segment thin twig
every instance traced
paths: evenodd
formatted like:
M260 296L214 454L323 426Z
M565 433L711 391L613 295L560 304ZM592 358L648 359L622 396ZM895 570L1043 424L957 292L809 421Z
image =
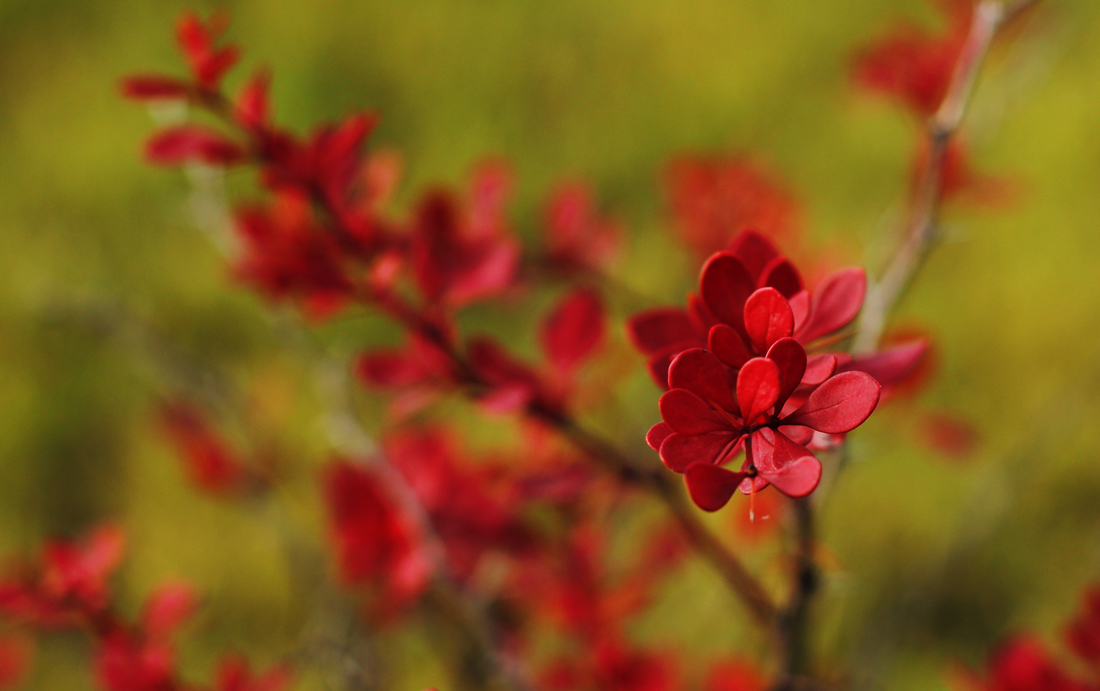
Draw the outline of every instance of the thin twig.
M984 0L975 7L973 21L943 101L927 123L926 134L928 157L917 184L905 237L879 281L869 290L862 312L859 328L852 342L852 352L870 352L877 346L890 316L937 240L942 203L942 184L949 146L959 129L973 94L978 75L996 35L1007 23L1037 3L1037 0L1017 0L1007 6L996 0Z
M685 505L679 490L663 473L656 473L635 461L612 445L584 429L573 419L558 413L547 416L545 411L532 408L527 411L528 415L546 422L581 449L596 463L609 469L626 482L650 491L661 499L673 516L682 533L695 550L714 566L757 623L769 630L774 630L777 611L772 599L736 556L705 527L690 508ZM366 304L379 308L404 325L413 333L418 333L429 340L448 356L465 391L476 394L488 388L462 354L457 351L450 339L435 323L392 293L384 290L370 290L358 297ZM329 219L331 228L338 241L354 236L344 225L345 221L328 196L318 192L313 195L314 206ZM221 94L203 94L196 101L231 127L236 127L230 103ZM243 131L244 136L253 137L253 133Z
M788 602L781 612L777 626L778 646L782 658L779 662L780 680L773 688L777 691L792 691L805 686L799 675L805 674L809 665L808 634L809 609L820 585L820 573L814 557L815 533L814 509L809 498L792 500L795 527L794 564L791 592Z

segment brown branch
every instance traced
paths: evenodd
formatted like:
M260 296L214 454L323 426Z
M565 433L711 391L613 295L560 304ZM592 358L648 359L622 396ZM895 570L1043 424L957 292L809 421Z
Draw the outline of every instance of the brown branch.
M611 444L589 432L568 416L533 405L526 411L529 416L548 424L583 451L596 463L604 467L627 483L650 491L665 504L689 544L715 568L737 597L746 607L756 623L770 630L774 630L777 608L769 595L736 556L709 531L683 499L682 493L665 473L657 472L637 463ZM427 338L451 359L455 375L467 393L475 394L489 388L436 322L428 318L389 290L369 289L357 295L362 302L379 308L410 330ZM231 106L222 94L202 94L193 100L229 125L238 129L233 117ZM343 220L326 194L313 194L314 205L330 219L333 231L338 239L349 237L349 231L342 226ZM247 137L255 137L254 133L242 131ZM253 143L253 150L261 148Z
M948 149L959 129L973 94L978 75L996 35L1009 22L1037 3L1038 0L1016 0L1007 6L996 0L983 0L975 8L970 30L941 105L928 121L926 131L928 158L918 180L905 236L879 281L870 290L865 301L858 331L852 343L852 352L868 352L876 348L891 314L937 241L942 203L942 185Z
M527 410L528 415L549 425L590 457L626 482L650 492L663 502L683 535L695 551L711 564L746 608L757 624L769 628L774 626L778 612L771 597L734 554L717 539L699 519L696 511L684 501L682 492L668 474L658 469L643 468L608 442L585 429L569 416L534 406Z
M820 587L820 572L814 558L815 529L813 507L809 498L792 500L795 525L794 566L791 593L788 601L779 616L777 624L777 644L781 657L779 663L780 677L773 691L793 691L806 687L807 680L799 676L807 673L809 665L808 634L809 611L812 601Z

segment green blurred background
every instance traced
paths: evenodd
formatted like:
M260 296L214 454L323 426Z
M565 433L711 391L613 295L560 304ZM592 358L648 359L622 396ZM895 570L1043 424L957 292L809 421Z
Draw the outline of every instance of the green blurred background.
M296 592L271 525L289 519L320 534L312 474L330 448L311 359L289 321L228 280L223 257L195 225L183 174L145 167L138 152L153 124L147 111L117 97L117 80L131 72L181 71L171 31L181 9L212 10L212 3L0 0L0 476L0 553L28 553L47 535L71 533L106 517L120 522L132 538L121 582L131 607L165 576L191 579L206 593L206 607L181 638L184 671L205 679L216 652L232 646L266 662L293 652L315 620L311 598ZM819 617L818 652L834 665L851 664L863 688L941 689L951 664L979 662L993 641L1025 627L1054 639L1086 583L1100 580L1100 232L1100 5L1092 0L1051 0L987 69L967 130L978 170L1009 179L1015 197L993 209L952 209L943 239L901 310L901 321L923 325L936 339L940 372L918 400L885 408L852 438L854 462L830 493L822 523L831 572ZM245 64L271 67L277 118L298 130L365 106L384 114L375 143L402 151L408 173L399 204L428 181L458 183L483 156L506 156L519 176L513 218L532 237L544 192L563 176L590 180L603 206L623 218L630 232L620 279L660 301L678 302L691 286L697 266L670 236L659 173L670 156L687 151L749 153L768 163L804 203L809 244L877 270L890 249L901 215L917 127L899 107L854 93L847 73L853 51L902 16L934 22L926 3L894 0L647 0L414 0L397 3L316 0L226 3L234 18L229 38L245 48ZM174 455L152 422L155 402L191 381L194 366L218 372L247 399L245 422L226 423L231 433L273 446L294 470L279 509L264 516L197 496L182 480ZM762 647L705 567L691 569L636 629L644 641L669 641L703 655L758 654ZM636 373L598 423L641 452L643 431L656 419L656 391L641 373L641 360L620 343L612 352ZM27 689L93 688L79 636L45 643ZM978 428L981 444L966 461L948 459L921 444L913 421L929 409L959 415ZM382 641L398 689L443 684L418 628ZM393 335L370 318L322 325L317 338L339 358ZM494 316L474 310L473 320L530 342L523 311ZM750 562L775 570L774 553L745 547ZM326 688L324 674L309 672L302 688ZM714 527L729 532L730 516L718 515Z

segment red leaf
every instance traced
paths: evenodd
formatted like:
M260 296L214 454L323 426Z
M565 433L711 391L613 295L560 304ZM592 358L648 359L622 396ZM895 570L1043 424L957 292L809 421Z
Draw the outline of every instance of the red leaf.
M819 484L823 468L817 458L807 452L809 455L800 457L792 461L778 470L767 475L766 479L778 490L790 497L795 498L803 497L813 492Z
M668 379L670 388L688 390L706 402L729 411L737 410L729 384L726 368L713 354L703 349L693 348L680 353L673 361L669 369Z
M663 441L674 432L666 422L661 422L654 425L649 431L646 436L647 444L655 451L659 452Z
M197 598L193 589L185 583L172 583L159 587L144 604L142 618L146 632L155 637L166 637L173 633L181 624L193 614L197 606Z
M155 75L139 75L124 79L121 84L121 90L124 97L140 100L185 99L190 95L190 88L186 83L177 79Z
M755 230L749 229L739 232L729 244L728 251L738 258L754 280L762 276L768 264L781 255L779 251L769 239Z
M752 354L739 333L731 326L724 324L717 324L711 328L709 335L708 346L710 350L717 358L730 367L738 369L751 358Z
M637 313L627 321L627 332L635 346L644 353L651 354L674 343L691 342L699 339L699 333L688 314L683 310L675 308L659 308Z
M729 429L729 424L696 395L685 389L672 389L659 398L659 407L663 418L678 434L695 435Z
M803 282L800 274L792 262L785 257L780 256L773 259L763 270L760 281L761 287L772 287L779 291L783 296L789 299L804 290Z
M255 130L266 126L270 116L269 90L270 80L270 74L266 72L259 72L250 79L241 90L235 106L235 119L246 128Z
M729 430L720 431L693 435L674 433L665 438L660 447L660 458L669 469L681 473L692 464L698 462L712 464L721 462L727 455L731 455L737 448L736 442L739 437Z
M862 424L873 411L877 404L881 387L875 379L863 372L846 372L831 377L818 387L801 407L783 421L787 424L800 424L828 434L840 434L848 432Z
M802 327L798 336L800 342L807 343L819 337L835 332L853 320L862 306L866 287L866 274L862 268L852 267L837 272L827 277L821 286L814 292L812 305L807 322Z
M743 324L743 310L745 301L754 290L755 283L741 261L730 253L717 253L708 260L702 270L700 282L700 293L705 304L718 320L736 327Z
M854 357L851 363L843 367L847 371L861 371L871 375L884 386L889 386L900 381L919 366L928 352L929 341L923 338L889 348L876 353Z
M803 378L802 383L806 385L815 386L820 384L832 376L837 367L837 356L827 355L818 355L809 359Z
M802 346L794 338L782 338L774 343L768 351L767 358L778 366L780 391L776 403L777 407L781 409L788 398L801 383L807 368L807 356Z
M739 372L736 385L738 401L744 422L748 425L755 424L756 419L774 406L780 393L779 382L779 371L776 363L768 359L759 357L748 360Z
M588 291L578 290L567 296L560 302L543 324L541 334L542 348L548 359L560 375L569 376L579 364L595 350L604 336L605 320L603 306L598 296Z
M177 165L191 161L198 161L212 165L230 165L242 161L245 157L245 152L239 145L212 131L193 125L184 125L159 132L147 143L145 153L150 163L161 165Z
M745 329L758 353L765 353L771 345L779 339L791 336L793 329L793 314L787 301L776 289L768 287L754 291L744 303L744 319Z
M745 473L736 473L720 467L703 463L697 463L686 469L685 478L689 494L696 505L702 509L709 512L717 511L727 504L740 483L745 477Z

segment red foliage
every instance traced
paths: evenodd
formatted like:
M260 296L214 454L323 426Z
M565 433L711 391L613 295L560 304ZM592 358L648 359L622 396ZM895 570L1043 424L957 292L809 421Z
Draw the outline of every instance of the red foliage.
M699 507L712 512L725 505L736 488L752 492L771 484L788 496L801 497L813 492L820 478L821 465L805 446L813 440L813 431L831 435L843 434L860 425L870 415L878 401L880 385L862 371L833 374L828 370L823 380L806 382L807 360L804 349L789 335L791 322L763 312L748 323L750 331L772 340L766 357L748 359L736 370L707 350L690 349L677 356L669 370L670 390L661 397L660 406L664 422L656 424L646 438L668 468L684 475L692 498ZM743 447L747 453L741 470L735 473L720 467ZM779 294L771 288L763 288L755 295ZM781 323L786 328L768 333L768 326Z
M599 216L590 190L582 183L570 183L561 186L552 193L544 213L544 230L547 261L559 272L568 273L580 270L601 270L614 260L620 249L622 238L622 230L617 222Z
M797 268L764 237L754 231L741 231L730 244L730 250L713 255L702 268L699 293L689 296L687 309L663 308L643 311L629 319L628 330L636 347L648 356L650 372L661 387L668 387L668 366L678 354L690 348L708 348L731 367L737 368L754 356L765 356L772 335L781 331L809 350L828 346L856 316L863 302L866 280L863 269L851 268L833 273L811 292L806 289ZM817 355L808 362L807 371L815 379L837 370L869 371L886 386L900 380L921 362L927 343L920 340L882 353L853 358L841 353Z
M250 473L247 468L214 432L197 409L182 401L167 402L161 407L160 414L161 425L176 447L191 481L198 489L216 496L229 496L239 493L247 487Z
M427 588L432 567L413 517L403 514L374 473L364 466L347 461L339 461L329 466L324 475L325 505L329 512L329 520L341 576L347 582L353 584L371 584L377 589L376 608L381 616L391 616L415 600Z
M685 242L702 257L727 248L735 234L745 228L755 228L773 240L790 241L800 231L799 208L793 197L761 167L744 158L702 157L686 157L674 161L669 165L665 179L666 188L676 229Z
M39 562L28 567L21 576L0 581L0 613L35 626L50 627L63 627L76 625L86 617L95 617L105 612L109 603L109 586L107 580L117 567L122 556L124 545L124 537L120 530L112 526L102 526L78 541L54 541L46 544Z
M970 2L948 2L940 2L946 16L946 29L939 33L933 33L911 23L900 24L876 43L862 50L855 58L853 70L857 84L868 91L879 93L899 100L920 117L927 117L936 111L943 100L969 31L971 16Z

